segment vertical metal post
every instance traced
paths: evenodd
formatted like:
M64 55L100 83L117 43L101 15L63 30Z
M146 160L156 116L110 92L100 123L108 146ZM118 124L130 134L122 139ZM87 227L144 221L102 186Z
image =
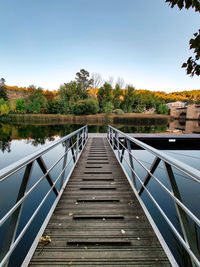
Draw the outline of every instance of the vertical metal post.
M198 238L195 232L195 227L191 227L188 220L187 215L184 210L183 210L174 202L178 216L182 231L186 242L190 247L193 252L200 262L200 256L198 246L198 242L197 238ZM176 197L183 203L173 172L171 165L167 164L169 163L164 162L164 163L166 170L167 175L169 179L171 185L172 191L175 197ZM191 262L193 267L196 267L196 265L191 257L190 256Z
M53 180L50 173L46 174L48 170L47 171L47 167L43 159L42 160L42 156L41 155L38 159L37 157L37 161L42 171L46 176L46 178L50 186L52 187L54 182L53 181ZM54 186L53 190L56 196L58 196L59 193L58 192L57 188Z
M84 141L84 128L81 133L81 151L83 149Z
M124 137L123 142L124 148L122 145L122 151L120 161L122 163L124 155L125 149L124 147L126 147L126 141Z
M110 127L108 125L107 133L107 137L110 143Z
M79 146L78 151L81 151L82 149L82 130L79 135Z
M12 215L10 223L8 226L8 230L6 231L7 233L5 237L3 249L2 254L7 253L13 243L14 243L18 227L20 220L24 202L15 210L15 211ZM33 162L30 162L26 167L23 178L21 184L16 201L16 203L25 195L28 183L32 172ZM7 266L9 262L9 259L6 265Z
M87 135L87 140L88 138L88 125L86 129Z
M117 143L118 157L120 161L120 157L119 144L119 139L118 132L116 132L115 137Z
M87 139L87 128L84 129L84 133L85 143Z
M76 159L74 151L74 147L72 147L73 145L72 138L70 138L70 143L71 151L74 162L75 164L76 160Z
M85 130L85 143L88 137L88 133L87 135L88 129L88 127L86 127Z
M111 135L113 150L114 148L114 142L113 133L113 129L111 129Z
M77 161L79 150L79 142L80 136L80 132L77 133L77 137L76 150L76 159Z
M155 157L155 158L151 166L149 171L150 171L151 174L147 173L147 174L142 185L141 184L141 188L138 190L138 194L141 195L143 192L145 188L149 182L152 176L150 175L154 173L158 166L161 160L159 159L161 158Z
M110 127L110 134L109 133L110 137L109 136L110 143L111 147L112 145L112 139L111 141L112 137L112 132L111 131L112 131Z
M133 173L134 168L133 159L131 155L130 152L131 154L131 146L130 139L129 141L126 137L127 148L130 153L127 154L129 154L129 159L130 165L132 169L131 170L132 178L135 189L136 187L136 181L134 171Z
M85 144L86 140L86 128L84 128L83 131L83 146Z
M63 175L62 173L60 184L60 191L62 187L63 186L65 174L66 170L63 169L65 168L67 161L68 152L69 144L69 139L66 140L65 151L65 155L63 160L63 164L62 171L64 170Z

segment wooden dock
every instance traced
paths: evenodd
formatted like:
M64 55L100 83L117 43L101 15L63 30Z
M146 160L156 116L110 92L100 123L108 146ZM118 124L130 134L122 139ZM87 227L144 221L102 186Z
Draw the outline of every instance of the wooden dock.
M127 180L123 171L114 155L106 138L90 137L65 190L43 235L44 236L49 235L52 242L46 245L39 244L28 266L112 266L171 266L167 257Z

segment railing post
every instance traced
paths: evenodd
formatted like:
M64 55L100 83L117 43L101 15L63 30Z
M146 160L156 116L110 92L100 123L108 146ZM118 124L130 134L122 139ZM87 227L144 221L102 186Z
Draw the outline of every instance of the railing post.
M66 140L65 151L65 155L63 160L63 164L62 171L64 170L63 175L62 173L60 184L60 191L62 187L64 182L65 172L66 170L63 169L65 168L67 161L68 152L69 144L69 139Z
M38 158L37 159L38 165L39 165L44 175L46 174L48 170L47 171L47 167L44 161L41 156ZM48 182L51 187L53 186L53 180L50 173L49 172L46 176L46 178ZM53 190L56 196L58 196L59 192L58 194L58 191L55 186L54 186Z
M128 155L129 153L129 161L132 169L131 170L132 178L135 189L136 187L136 181L134 171L133 172L134 168L133 159L131 153L130 155L131 151L131 145L130 140L126 138L127 148L129 152Z
M108 125L107 137L109 141L110 144L110 127Z
M80 132L77 133L77 137L76 150L76 159L77 161L79 150L79 142L80 136Z
M113 129L111 129L111 134L112 144L113 150L114 148L114 140L113 133Z
M119 146L119 137L118 132L116 132L115 137L117 143L118 157L119 161L120 159L120 152L119 149L120 151Z
M83 130L83 138L82 149L84 145L86 143L87 137L87 132L88 126L86 126Z
M83 131L83 146L85 144L86 140L86 128L84 128Z
M70 138L70 143L71 151L74 162L75 164L76 160L74 151L74 147L72 147L73 145L72 138Z
M84 128L81 133L81 151L83 149L84 141Z
M124 155L125 149L122 145L122 151L120 161L122 163ZM126 144L125 137L123 141L125 148L126 146Z
M155 158L150 168L150 173L147 173L147 174L142 185L141 184L141 188L138 190L138 194L141 195L143 192L145 187L146 187L150 180L152 176L150 175L154 173L160 162L161 161L160 158L156 157Z
M86 141L88 138L88 125L86 128Z

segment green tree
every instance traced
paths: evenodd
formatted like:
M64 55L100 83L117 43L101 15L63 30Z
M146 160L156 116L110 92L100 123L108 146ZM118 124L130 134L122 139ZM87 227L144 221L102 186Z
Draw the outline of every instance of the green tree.
M48 107L48 103L46 98L43 95L42 90L43 89L39 88L35 90L33 94L30 95L27 100L28 104L27 105L27 109L29 113L45 113Z
M8 101L5 101L2 97L0 100L0 114L1 116L4 115L8 114L10 110Z
M136 98L134 102L133 108L135 112L142 112L146 109L155 108L156 104L161 102L158 98L154 96L152 92L146 90L146 91L140 93L136 95Z
M106 111L105 110L105 107L107 102L112 102L113 97L112 92L112 86L108 83L106 82L98 91L97 96L99 104L100 110L102 112Z
M128 88L127 92L124 97L123 102L122 100L121 106L124 111L130 113L128 112L132 112L135 99L136 99L135 88L131 86L128 86Z
M186 68L187 74L191 75L192 76L196 75L199 76L200 74L200 66L199 62L200 56L200 30L199 28L198 32L194 33L194 38L190 39L189 43L190 45L190 49L194 49L194 57L189 57L186 63L183 63L182 67L185 68ZM199 0L164 0L169 3L172 8L175 6L178 6L180 10L184 8L188 9L190 8L194 8L196 12L200 12L200 4Z
M17 99L15 103L16 112L24 114L25 113L26 113L27 108L26 107L26 103L24 98L19 98L21 99Z
M72 82L66 83L60 87L59 94L60 99L61 99L67 102L75 102L79 100L88 98L89 96L87 90L82 90L80 86L81 85L74 81L70 81Z
M123 94L122 90L121 90L119 85L117 84L116 83L115 89L113 91L113 104L115 109L118 109L120 106L122 101L121 98Z
M169 112L169 109L167 105L160 103L156 105L156 110L155 110L157 114L166 114L166 116Z
M49 102L48 111L48 113L53 114L68 114L70 109L69 110L69 106L68 102L65 101L61 99L56 99L55 101L51 102Z
M13 100L9 102L10 112L11 113L16 113L16 100Z
M123 115L124 113L125 112L121 109L116 109L112 112L115 113L117 115Z
M114 107L112 103L110 102L106 102L104 109L104 112L108 114L112 112Z
M80 72L77 72L76 75L75 79L78 85L80 86L81 90L86 90L93 85L93 81L94 83L93 79L89 79L90 74L89 73L89 72L84 69L81 69Z
M28 109L29 113L32 113L37 114L41 113L41 106L40 102L36 99L35 99L28 105Z
M6 102L8 100L7 93L7 91L5 87L4 86L0 86L0 99L3 98Z
M74 104L73 109L73 113L76 115L84 115L95 114L99 111L99 107L98 102L94 99L91 98L91 99L80 100L76 103Z

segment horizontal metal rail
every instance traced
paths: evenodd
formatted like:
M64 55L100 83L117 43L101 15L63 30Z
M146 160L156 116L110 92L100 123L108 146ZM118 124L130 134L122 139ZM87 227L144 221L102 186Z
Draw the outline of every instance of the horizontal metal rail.
M72 162L76 163L83 149L86 144L88 137L88 128L89 127L85 126L68 135L30 155L1 170L0 171L0 183L6 179L9 179L10 176L16 173L20 170L25 167L24 177L23 177L18 195L16 202L13 206L0 220L0 230L2 225L10 219L10 229L11 233L8 239L5 240L2 252L3 256L0 262L0 267L7 266L10 257L18 244L21 240L24 235L49 195L52 191L55 193L56 197L52 206L54 206L64 189L63 186L66 186L67 181L71 173L70 171L65 179L65 172L67 168ZM50 188L37 207L31 216L26 224L16 238L16 234L21 216L24 202L28 197L40 184L45 178L46 178L50 186ZM64 143L65 147L65 151L52 165L48 170L42 157L48 152L57 146ZM30 179L34 162L38 162L39 166L43 172L44 175L37 179L37 180L27 192L27 186ZM54 182L50 173L57 165L63 158L63 166L61 172L59 173ZM60 192L56 187L56 186L60 180ZM71 152L70 157L69 156L69 152Z
M131 184L139 199L142 201L141 196L144 190L147 193L174 234L177 239L187 252L190 258L192 266L200 266L200 253L198 247L198 239L192 232L188 217L193 221L194 225L200 227L200 220L183 202L175 178L175 173L172 167L173 167L186 175L192 180L198 184L200 183L200 171L176 159L122 132L111 126L108 126L108 131L107 138L113 150L118 150L116 155L121 165L124 160L131 173L131 177L124 167L125 174L130 177ZM174 202L181 230L182 230L183 238L159 204L155 199L147 186L152 177L156 182L169 196ZM133 154L131 148L131 144L135 144L155 156L153 163L149 169L135 156ZM171 191L166 187L154 173L162 160L168 180L171 186ZM136 162L144 169L146 173L144 181L141 178L137 173L134 167L134 162ZM141 187L138 189L136 186L136 181L138 181ZM125 155L125 150L127 154Z
M131 152L127 151L131 156L132 157L137 161L139 165L145 169L145 170L150 176L150 177L154 178L154 179L170 196L192 219L196 222L196 224L200 226L200 221L185 205L175 196L174 195L162 182L160 182L159 178L156 177L143 163L134 156ZM141 181L138 175L138 179L142 186L141 188L139 191L138 189L138 194L140 195L142 194L140 193L144 191L140 190L145 188L144 184L145 183ZM135 170L131 167L129 162L127 161L125 157L124 158L124 159L131 170L133 172L134 172L136 176L136 174ZM123 148L125 148L125 146L119 141ZM113 138L116 140L117 140L115 137ZM115 146L116 148L116 145Z
M25 157L6 167L1 170L0 171L0 182L1 182L5 179L21 169L29 164L29 163L34 161L41 156L45 154L50 150L51 150L59 144L60 144L66 141L67 140L71 139L71 138L84 130L85 131L88 133L88 129L87 126L83 126L83 127L77 130L58 140L40 149L40 150L33 153L32 154Z

